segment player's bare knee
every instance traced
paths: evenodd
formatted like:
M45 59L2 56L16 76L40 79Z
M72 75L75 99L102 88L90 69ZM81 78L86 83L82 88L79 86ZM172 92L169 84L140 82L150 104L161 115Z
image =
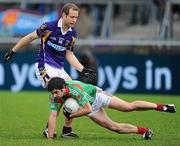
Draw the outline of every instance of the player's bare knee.
M126 105L122 110L124 112L129 112L135 109L134 108L134 107L132 103L130 103Z
M131 103L132 105L133 110L139 109L138 108L138 106L141 105L142 101L135 101Z

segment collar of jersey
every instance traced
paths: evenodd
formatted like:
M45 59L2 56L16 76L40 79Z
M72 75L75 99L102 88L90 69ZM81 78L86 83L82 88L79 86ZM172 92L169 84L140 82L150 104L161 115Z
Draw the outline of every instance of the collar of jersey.
M58 21L58 27L60 27L61 28L61 32L63 35L67 33L68 31L72 31L72 28L70 26L69 29L65 32L62 31L62 19L61 17Z
M65 87L67 97L70 97L70 91L68 87Z

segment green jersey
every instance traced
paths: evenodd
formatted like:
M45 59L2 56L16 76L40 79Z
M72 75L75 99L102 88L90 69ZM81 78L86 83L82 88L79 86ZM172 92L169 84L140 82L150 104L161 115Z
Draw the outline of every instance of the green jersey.
M63 104L67 98L71 98L70 97L75 99L80 106L83 107L86 103L90 103L92 105L96 97L96 86L94 86L90 84L86 84L82 82L78 81L74 81L72 80L70 81L66 81L65 85L66 91L66 95L62 97L59 99L55 97L54 98L51 94L50 99L50 109L53 110L57 110L59 106Z

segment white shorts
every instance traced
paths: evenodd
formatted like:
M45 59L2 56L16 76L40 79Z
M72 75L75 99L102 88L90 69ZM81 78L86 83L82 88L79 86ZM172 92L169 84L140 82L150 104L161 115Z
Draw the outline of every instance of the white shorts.
M97 112L102 108L108 107L110 103L111 99L111 96L113 96L104 91L97 91L95 100L94 101L92 105L92 111L89 115L88 113L88 116L91 116Z
M59 77L64 79L69 76L65 71L64 68L58 69L60 68L55 68L47 64L44 65L44 66L46 70L46 72L49 77L50 78L55 77ZM38 79L41 81L43 88L46 88L46 84L48 80L45 81L40 74L39 68L38 67L38 63L35 63L35 73Z

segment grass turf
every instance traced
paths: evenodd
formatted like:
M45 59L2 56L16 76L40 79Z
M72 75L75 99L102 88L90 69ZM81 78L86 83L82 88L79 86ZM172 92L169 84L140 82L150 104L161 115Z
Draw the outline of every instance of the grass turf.
M115 121L120 122L126 123L130 123L136 125L142 125L150 128L154 130L154 135L152 140L143 140L140 135L132 134L124 135L126 134L118 134L107 130L97 125L88 118L86 117L82 117L74 120L73 124L73 128L75 132L77 132L80 138L75 140L64 140L58 137L58 138L52 141L48 141L42 137L42 132L47 120L49 111L48 110L48 92L25 92L13 93L5 91L1 91L0 94L0 146L54 146L58 145L67 146L121 146L119 145L126 146L180 146L180 131L179 133L180 125L180 116L179 112L180 102L180 96L167 96L145 95L137 95L117 94L117 96L128 101L140 100L153 101L151 102L175 103L177 107L177 111L175 114L152 111L146 111L140 112L138 111L127 113L120 112L112 110L107 110L108 115ZM57 124L57 132L59 137L63 124L62 114L60 114Z

